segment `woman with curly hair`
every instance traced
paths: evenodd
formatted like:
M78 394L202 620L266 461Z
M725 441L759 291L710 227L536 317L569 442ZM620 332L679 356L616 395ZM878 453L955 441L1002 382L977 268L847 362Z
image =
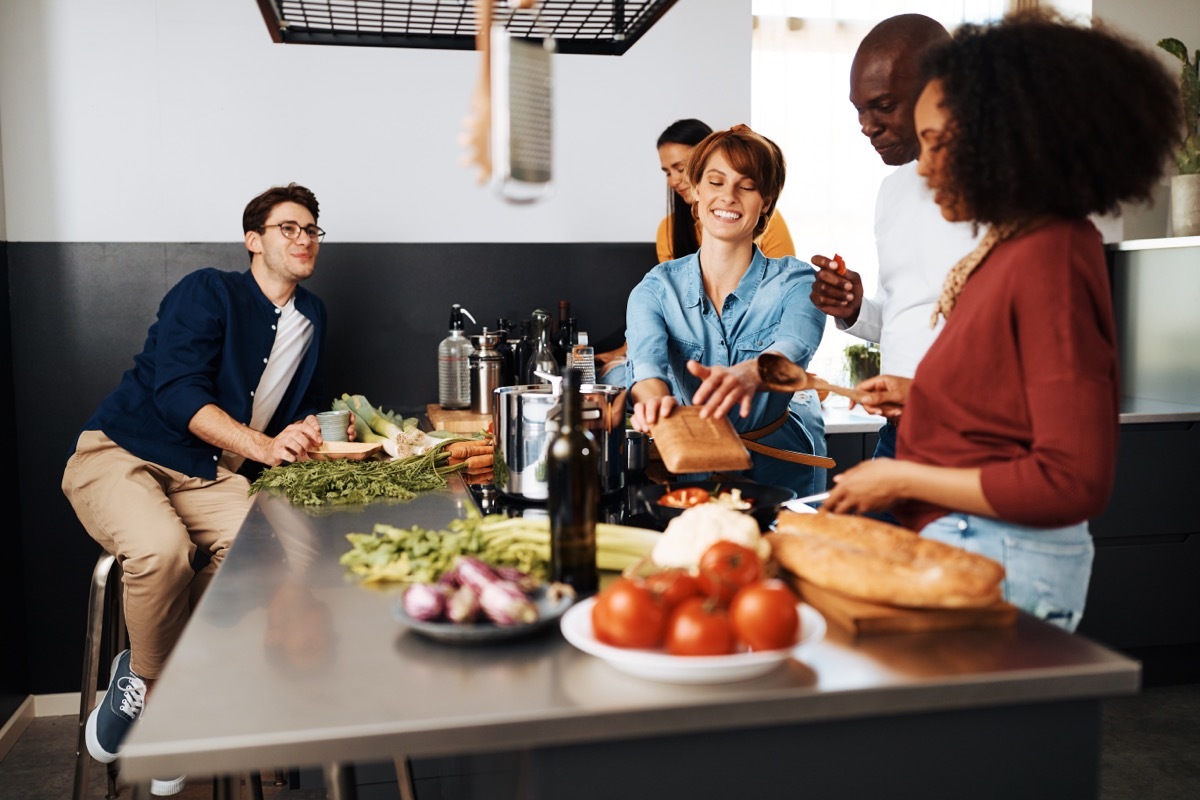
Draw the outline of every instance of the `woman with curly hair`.
M1114 480L1119 410L1117 343L1104 250L1088 215L1113 211L1125 200L1146 200L1179 140L1182 119L1174 82L1151 53L1100 26L1088 29L1037 10L1010 16L992 26L965 26L924 60L925 86L914 112L920 144L919 168L946 220L970 220L988 230L978 247L950 269L933 315L947 322L911 380L882 375L861 387L873 394L868 404L904 417L895 460L876 458L838 476L825 508L837 512L864 512L890 507L903 524L925 535L992 557L1006 567L1005 599L1047 621L1073 631L1082 617L1094 551L1086 521L1105 509Z

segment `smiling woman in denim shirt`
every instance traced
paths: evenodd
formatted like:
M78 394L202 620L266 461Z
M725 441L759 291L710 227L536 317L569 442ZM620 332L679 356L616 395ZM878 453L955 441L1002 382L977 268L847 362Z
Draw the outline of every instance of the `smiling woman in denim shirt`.
M703 406L702 416L728 415L738 432L778 451L777 456L753 452L753 464L746 477L761 483L786 486L806 495L825 490L825 470L787 460L790 453L825 455L824 428L818 400L812 391L795 395L763 392L754 359L767 350L777 351L806 367L822 338L825 316L808 299L814 276L810 265L793 257L767 258L753 241L767 226L785 181L785 162L777 145L742 124L710 135L695 147L688 165L688 177L696 200L692 208L705 232L699 252L658 265L632 290L627 312L628 365L635 405L632 426L643 431L682 403ZM760 438L756 432L775 427Z

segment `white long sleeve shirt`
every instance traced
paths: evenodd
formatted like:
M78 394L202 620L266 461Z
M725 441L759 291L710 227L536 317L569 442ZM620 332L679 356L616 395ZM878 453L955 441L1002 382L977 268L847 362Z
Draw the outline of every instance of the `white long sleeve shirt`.
M837 321L838 327L859 338L880 343L881 373L912 378L919 362L940 331L943 320L932 330L929 321L947 273L955 263L974 248L985 231L973 236L971 223L953 223L946 221L922 178L917 175L917 161L899 167L881 183L876 202L875 233L879 267L877 290L872 298L864 298L855 324L847 327L842 319Z

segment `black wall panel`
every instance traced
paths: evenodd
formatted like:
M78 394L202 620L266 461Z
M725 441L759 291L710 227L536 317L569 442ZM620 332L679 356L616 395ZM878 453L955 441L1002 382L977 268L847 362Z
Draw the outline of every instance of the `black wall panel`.
M5 658L0 658L0 725L12 715L30 692L28 670L23 648L27 640L25 586L22 574L22 518L16 482L3 480L0 499L9 510L9 523L0 527L0 597L1 619L0 634L3 638ZM10 445L16 441L16 425L13 412L15 399L12 359L12 321L8 302L0 305L0 385L0 433ZM7 243L0 241L0 285L8 287ZM19 448L10 447L9 457L19 466L22 462Z
M5 604L6 652L18 655L0 676L0 720L7 696L78 691L89 575L100 550L81 528L60 489L62 467L80 425L133 361L163 294L185 273L203 266L242 270L249 266L243 245L237 244L8 243L7 257L11 313L11 346L0 350L0 359L12 355L11 383L0 399L14 404L15 412L0 415L19 456L18 484L6 486L14 527L5 526L3 576L19 573L23 591ZM653 243L553 244L339 244L324 244L314 278L305 285L324 298L331 314L329 387L332 394L363 393L377 405L413 411L436 399L436 346L445 335L450 305L458 301L490 328L498 316L523 319L537 306L555 312L558 299L568 299L583 329L600 336L622 328L627 294L655 261ZM17 578L0 582L5 588L18 585Z

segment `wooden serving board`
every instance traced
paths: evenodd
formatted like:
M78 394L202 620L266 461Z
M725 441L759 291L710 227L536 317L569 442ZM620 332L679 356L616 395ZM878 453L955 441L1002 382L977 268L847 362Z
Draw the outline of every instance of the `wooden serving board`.
M443 409L439 404L431 403L426 406L426 414L433 430L441 430L457 433L472 434L487 429L492 422L492 416L487 414L481 414L468 410L455 410Z
M983 608L961 609L918 609L897 607L858 600L814 585L790 575L791 583L804 601L818 610L832 623L854 635L1009 627L1015 624L1018 608L1004 601Z

